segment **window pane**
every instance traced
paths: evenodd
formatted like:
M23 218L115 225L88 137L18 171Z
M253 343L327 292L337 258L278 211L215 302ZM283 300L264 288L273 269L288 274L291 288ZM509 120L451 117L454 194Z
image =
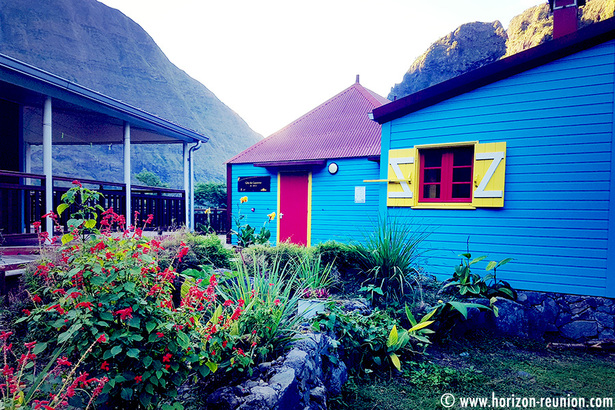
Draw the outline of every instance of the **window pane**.
M425 183L434 182L440 182L441 180L441 169L428 169L424 171L424 181Z
M471 198L471 184L453 184L452 189L452 198Z
M440 150L426 150L421 152L425 153L424 154L424 168L437 167L442 167L442 156L443 152Z
M424 185L423 197L426 198L440 198L440 185L436 184L432 185Z
M453 165L455 166L472 165L473 159L473 148L458 148L453 150L454 156Z
M466 167L462 168L454 168L453 171L453 182L470 182L472 177L471 172L472 174L472 169L469 167Z

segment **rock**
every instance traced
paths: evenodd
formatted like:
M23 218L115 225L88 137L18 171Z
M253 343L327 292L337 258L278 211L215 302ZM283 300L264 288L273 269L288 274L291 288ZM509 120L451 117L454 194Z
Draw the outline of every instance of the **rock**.
M275 390L268 386L259 386L251 388L251 392L253 397L245 402L246 405L258 404L262 407L255 407L255 409L261 409L266 408L270 409L274 408L277 402L277 394Z
M283 367L281 371L275 374L269 381L272 388L279 392L279 396L278 407L282 409L289 409L289 410L301 408L300 404L301 402L301 395L298 386L298 382L295 376L295 370L291 368L285 368Z
M332 368L330 372L327 373L325 381L325 386L327 390L331 396L335 396L341 394L342 391L342 387L347 380L348 376L347 368L344 362L340 360L337 366Z
M294 369L297 374L301 373L306 365L307 361L308 353L304 351L297 348L293 348L288 354L284 361L284 365L293 369Z
M319 386L311 390L310 395L310 402L315 403L326 408L327 394L327 389L323 386Z
M495 321L496 327L502 334L521 337L528 337L528 319L524 307L519 303L506 299L498 299L495 306L498 306L499 311L499 315Z
M611 329L615 327L615 319L613 315L608 314L601 312L596 312L595 315L596 320L605 327L607 328L611 328Z
M564 336L574 340L580 340L593 337L598 334L597 326L596 322L592 321L584 321L580 320L571 322L561 327L561 332Z
M525 371L518 371L517 374L518 377L524 379L530 379L534 377L533 375Z
M598 337L600 339L615 339L615 331L612 329L606 329L601 332L600 333Z
M541 292L526 291L522 292L524 293L526 298L526 302L524 304L518 297L518 302L522 303L525 305L530 305L530 306L542 304L546 298L546 294Z
M454 31L433 43L424 54L416 59L405 74L401 83L397 84L392 88L388 98L392 100L406 96L415 92L495 61L504 55L506 51L506 33L502 25L499 21L489 23L477 22L463 24Z
M207 397L208 409L215 410L228 410L238 408L240 401L237 396L233 391L234 389L231 387L224 387L217 390L211 394Z

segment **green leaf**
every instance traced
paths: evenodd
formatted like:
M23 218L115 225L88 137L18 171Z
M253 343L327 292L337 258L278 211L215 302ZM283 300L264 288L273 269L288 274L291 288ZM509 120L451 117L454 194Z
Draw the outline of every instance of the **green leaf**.
M461 313L464 318L467 319L467 311L466 304L462 303L463 302L450 301L449 304L451 306L456 310Z
M177 335L178 337L178 343L182 349L187 349L190 345L190 340L188 336L183 332L182 331L178 331Z
M32 351L33 354L37 355L45 350L47 346L47 343L41 342L40 342L36 344Z
M148 393L153 395L154 393L154 389L152 385L151 384L147 384L145 388L145 391Z
M207 366L200 366L198 370L199 370L199 372L203 377L207 377L210 373L211 371L209 367Z
M70 207L70 204L64 203L60 203L62 204L58 205L57 210L58 215L61 216L64 211Z
M100 276L93 276L91 279L91 284L95 286L102 286L106 281L106 279L104 277ZM105 320L107 320L106 318Z
M394 325L391 330L389 335L387 343L387 347L390 347L398 343L398 334L397 330L396 325Z
M484 256L480 256L472 260L469 264L470 265L472 265L485 259L486 257L487 259L487 255L482 255Z
M214 373L216 372L218 368L218 364L210 361L206 363L206 366L210 369L212 373Z
M153 360L150 356L146 356L143 360L143 364L146 368L150 366L153 361Z
M409 321L413 326L416 325L416 320L410 309L406 303L405 308L405 312L407 317Z
M112 313L108 312L100 312L99 315L101 319L107 321L107 322L115 320L114 319Z
M74 236L71 234L67 233L62 236L61 241L63 245L74 240Z
M133 282L126 282L124 285L124 289L129 292L134 292L134 291L136 288L136 284Z
M121 398L128 401L132 399L133 391L132 389L127 388L123 388L121 391Z
M398 371L401 371L401 363L399 358L395 353L391 353L389 356L393 364Z
M122 348L123 347L115 345L111 350L111 352L112 356L116 356L118 354L122 351Z
M127 356L130 357L134 358L138 358L140 351L139 349L135 348L130 348L126 353Z
M157 371L156 372L156 377L160 380L162 377L164 373L160 370L159 370Z
M84 222L86 223L84 224L85 228L90 229L96 227L96 220L94 219L90 219Z
M422 322L414 326L410 329L409 328L409 332L416 331L417 331L426 327L435 322L433 321L424 321L426 322Z
M486 267L487 272L488 271L494 269L499 264L495 261L490 261Z

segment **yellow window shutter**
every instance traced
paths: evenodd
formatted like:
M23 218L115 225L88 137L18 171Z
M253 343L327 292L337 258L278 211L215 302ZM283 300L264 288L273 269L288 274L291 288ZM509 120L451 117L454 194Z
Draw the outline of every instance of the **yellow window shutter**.
M403 149L390 150L389 155L387 191L387 206L392 207L410 207L416 204L418 193L418 174L417 170L418 162L418 150L415 148Z
M474 188L472 205L476 207L504 207L505 176L506 156L506 142L498 142L492 143L475 144L474 171Z

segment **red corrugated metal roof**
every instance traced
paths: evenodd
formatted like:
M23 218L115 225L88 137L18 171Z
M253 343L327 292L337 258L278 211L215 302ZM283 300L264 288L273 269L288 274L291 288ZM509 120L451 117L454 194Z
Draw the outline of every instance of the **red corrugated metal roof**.
M373 109L389 102L387 99L365 88L357 82L356 83L282 129L252 146L229 160L228 163L255 163L338 158L380 156L380 146L381 130L380 125L368 118Z

